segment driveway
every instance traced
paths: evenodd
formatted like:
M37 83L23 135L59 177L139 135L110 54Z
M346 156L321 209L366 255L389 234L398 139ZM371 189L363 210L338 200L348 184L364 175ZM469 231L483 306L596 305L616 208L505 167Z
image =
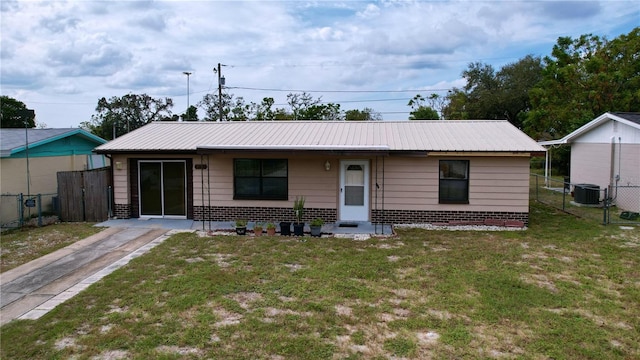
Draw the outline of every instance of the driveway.
M0 326L14 319L21 318L33 319L39 318L58 304L72 297L80 291L126 263L132 258L139 255L169 237L170 230L165 228L128 228L110 227L97 234L4 273L0 274Z

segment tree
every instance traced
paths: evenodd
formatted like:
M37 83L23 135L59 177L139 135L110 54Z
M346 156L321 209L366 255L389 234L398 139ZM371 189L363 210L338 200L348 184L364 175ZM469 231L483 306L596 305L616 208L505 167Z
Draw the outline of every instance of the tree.
M354 109L345 111L345 121L382 121L382 116L379 112L375 112L372 108L365 108L362 110Z
M247 104L242 97L234 98L233 94L222 93L222 102L217 94L206 94L203 98L197 105L206 112L203 121L246 121L251 119L252 109L255 108L255 104ZM220 116L220 111L222 111L222 116Z
M496 76L499 86L499 90L496 95L498 102L496 117L501 114L511 123L518 128L522 128L528 112L531 109L530 90L536 86L542 78L542 74L543 68L541 58L528 55L515 63L509 64L502 67Z
M310 114L306 113L311 106L319 104L321 102L321 98L315 99L309 94L305 92L300 94L296 93L289 93L287 96L287 102L290 106L294 121L295 120L299 120L302 112L306 120L309 118L306 116Z
M180 118L184 121L199 121L197 111L197 107L193 105L190 105L185 114L181 115Z
M415 96L406 104L412 108L409 116L409 120L439 120L440 118L438 112L431 107L426 105L426 99L419 94Z
M545 67L541 81L532 91L532 110L525 120L525 130L531 136L538 139L554 139L562 137L603 113L609 111L640 111L640 42L640 28L637 27L627 34L610 41L591 34L583 35L576 39L568 37L560 37L554 46L551 55L544 59Z
M462 76L468 81L463 89L454 88L446 97L446 104L442 109L442 116L447 119L505 119L521 129L526 114L530 109L529 90L536 86L542 76L542 64L540 58L529 55L514 63L503 66L497 73L491 65L476 62L469 64L469 68L462 72Z
M121 97L114 96L109 99L103 98L99 99L96 109L97 113L91 116L91 121L82 122L80 126L88 130L94 134L108 140L118 137L153 121L173 120L171 109L173 106L173 102L171 98L157 99L153 98L146 94L128 94Z
M0 128L25 128L25 124L29 128L33 128L36 126L35 121L35 114L33 110L27 109L27 106L23 102L7 96L0 96Z
M443 107L442 112L442 118L449 120L460 120L469 119L468 113L466 111L467 96L463 90L456 88L452 88L454 89L448 91L446 98L446 103Z
M260 121L270 121L275 120L275 113L272 108L275 102L272 97L265 97L260 104L252 103L252 111L255 117L255 120Z

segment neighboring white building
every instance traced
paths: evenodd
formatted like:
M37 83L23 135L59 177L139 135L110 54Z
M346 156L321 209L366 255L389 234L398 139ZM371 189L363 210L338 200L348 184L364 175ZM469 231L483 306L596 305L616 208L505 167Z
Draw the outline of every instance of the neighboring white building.
M607 188L615 204L621 209L636 212L640 211L640 113L621 112L605 113L569 134L558 140L540 142L538 144L549 147L565 144L571 145L570 172L570 183L575 184L596 184L602 189Z

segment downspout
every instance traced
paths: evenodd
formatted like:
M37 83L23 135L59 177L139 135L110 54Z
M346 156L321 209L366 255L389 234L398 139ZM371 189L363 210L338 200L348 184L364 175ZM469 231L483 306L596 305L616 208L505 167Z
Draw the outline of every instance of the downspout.
M111 185L109 188L109 205L108 216L110 220L114 217L113 213L113 209L115 205L114 200L115 202L113 189L115 182L115 178L114 165L112 157L110 154L104 154L104 155L108 160L109 158L111 181Z
M201 167L200 165L201 171L201 195L202 215L202 229L203 233L205 231L204 210L204 170L202 165L204 161L202 153L200 157L200 161Z
M378 193L379 189L378 178L378 167L379 169L378 162L379 158L380 157L376 156L375 161L375 184L376 192L375 190L374 210L377 211L378 209ZM374 227L374 230L375 234L378 234L378 219L376 219Z
M385 211L384 213L385 207L384 208L385 198L385 157L382 157L382 211L381 209L382 215L382 234L384 235L385 215Z
M209 231L211 232L211 203L210 182L210 173L211 171L209 159L209 154L207 154L207 191L208 197L207 195L208 201L208 207L207 212L209 216L208 217ZM204 200L203 203L204 205Z
M615 137L611 137L610 160L610 172L609 193L609 197L612 201L615 198L613 192L613 191L615 184L615 162L616 156L615 141ZM616 197L617 195L617 190L616 192Z

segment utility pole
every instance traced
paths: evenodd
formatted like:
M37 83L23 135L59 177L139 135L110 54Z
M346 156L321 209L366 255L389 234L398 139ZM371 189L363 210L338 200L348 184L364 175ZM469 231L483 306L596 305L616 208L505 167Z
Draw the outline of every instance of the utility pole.
M185 115L187 121L190 121L190 115L189 110L190 106L189 95L190 92L189 87L189 82L190 76L192 73L193 72L184 71L183 74L185 74L187 77L187 109Z
M219 105L218 103L219 111L219 117L218 121L220 122L223 121L223 115L222 110L223 106L222 101L222 88L225 83L225 79L223 75L222 77L221 70L221 66L226 66L226 65L219 63L217 65L217 69L214 68L214 72L217 72L218 78L218 85Z

